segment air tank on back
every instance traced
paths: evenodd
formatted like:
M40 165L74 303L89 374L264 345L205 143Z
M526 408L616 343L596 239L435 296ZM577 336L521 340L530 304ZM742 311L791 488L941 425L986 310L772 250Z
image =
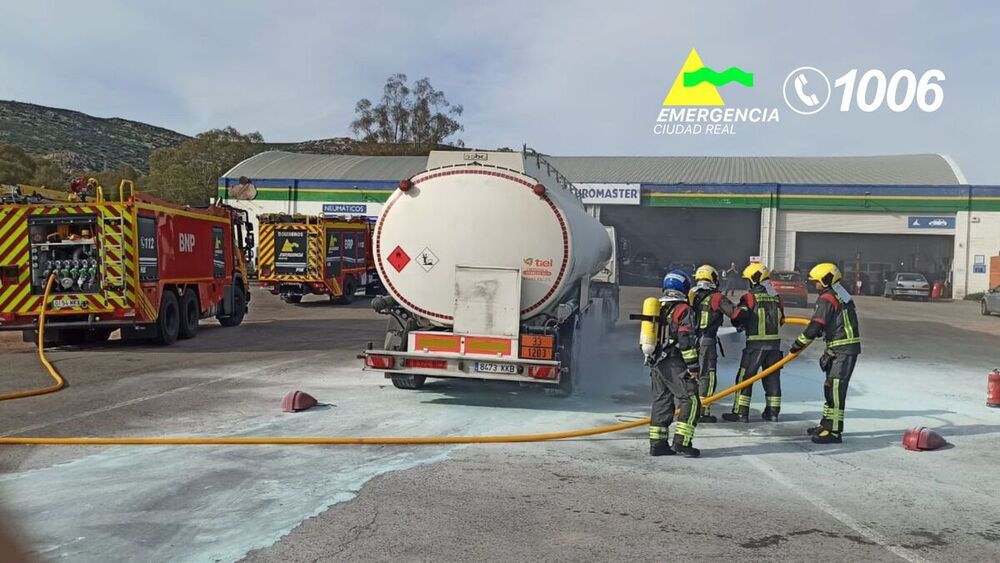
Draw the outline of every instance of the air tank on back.
M377 221L373 243L377 270L389 294L406 310L437 325L450 325L455 311L455 266L467 266L519 268L521 273L520 317L525 320L550 311L568 298L578 282L600 271L611 257L611 242L606 230L595 217L589 215L568 184L541 156L517 152L483 152L435 151L430 153L426 170L400 182L400 187L388 199Z

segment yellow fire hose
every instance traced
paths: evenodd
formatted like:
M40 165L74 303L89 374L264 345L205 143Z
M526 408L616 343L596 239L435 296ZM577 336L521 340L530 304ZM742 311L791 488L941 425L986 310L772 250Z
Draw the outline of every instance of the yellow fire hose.
M47 281L44 291L39 317L37 348L38 354L40 361L47 370L50 376L55 380L55 384L45 387L31 390L0 395L0 401L36 396L55 392L61 389L65 386L65 382L59 373L49 361L44 352L44 338L45 320L48 300L55 276L51 275Z
M615 432L646 425L650 421L647 417L634 421L570 431L514 435L479 436L409 437L161 437L85 437L61 438L27 437L0 437L0 445L155 445L159 446L166 445L433 445L456 444L537 442L590 436ZM52 281L51 277L47 284L40 317L38 346L40 359L51 375L58 383L52 387L28 392L19 396L30 396L56 391L64 386L64 381L45 356L43 346L45 308ZM789 354L766 369L740 383L705 398L701 403L709 404L745 388L775 372L798 356L798 354ZM785 319L788 324L808 324L808 319L794 317ZM0 400L17 397L4 395Z

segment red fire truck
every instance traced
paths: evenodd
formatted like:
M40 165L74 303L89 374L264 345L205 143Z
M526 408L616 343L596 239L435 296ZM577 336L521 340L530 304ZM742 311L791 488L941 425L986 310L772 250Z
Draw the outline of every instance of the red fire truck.
M366 294L378 293L378 279L371 256L371 228L366 219L331 218L278 214L259 215L260 237L258 264L258 279L261 286L280 296L286 303L299 303L305 294L326 295L333 301L339 303L351 303L357 291L364 287Z
M115 329L121 329L123 338L150 338L167 345L180 338L191 338L197 333L200 319L215 317L224 326L239 326L248 308L247 261L254 239L245 212L222 205L199 208L177 206L135 191L129 182L121 183L118 200L106 200L99 191L94 202L16 201L0 206L0 330L21 330L26 341L37 337L37 321L47 280L54 277L47 313L46 335L59 345L106 340Z

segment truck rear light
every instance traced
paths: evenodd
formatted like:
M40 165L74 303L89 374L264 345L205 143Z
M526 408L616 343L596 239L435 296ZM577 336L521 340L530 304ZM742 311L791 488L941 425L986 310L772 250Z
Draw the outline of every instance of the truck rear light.
M399 181L398 187L404 193L409 191L413 186L412 182L408 179L404 179Z
M412 368L448 369L447 361L442 359L406 359L403 361L404 367Z
M322 291L325 289L325 285L322 283L317 282L311 284L312 289L318 291Z
M15 314L13 313L0 313L0 322L11 322L15 320Z
M558 372L556 366L544 366L528 365L528 376L537 379L555 379Z
M18 266L14 265L10 266L0 266L0 280L5 285L13 285L18 282L19 272Z
M393 356L373 355L367 355L365 358L365 363L367 367L378 369L392 369L395 363Z

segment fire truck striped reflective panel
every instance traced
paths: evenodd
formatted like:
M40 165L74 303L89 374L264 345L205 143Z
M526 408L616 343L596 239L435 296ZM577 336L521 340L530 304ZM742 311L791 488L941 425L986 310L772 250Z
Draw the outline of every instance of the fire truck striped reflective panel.
M260 238L258 252L258 276L261 276L261 271L265 266L268 270L268 275L263 277L270 279L274 273L274 255L275 233L274 225L268 224L262 224L260 227Z
M10 285L0 285L0 312L12 312L19 311L19 305L30 295L29 245L26 216L27 209L23 207L0 208L0 266L17 266L19 271L17 283Z

